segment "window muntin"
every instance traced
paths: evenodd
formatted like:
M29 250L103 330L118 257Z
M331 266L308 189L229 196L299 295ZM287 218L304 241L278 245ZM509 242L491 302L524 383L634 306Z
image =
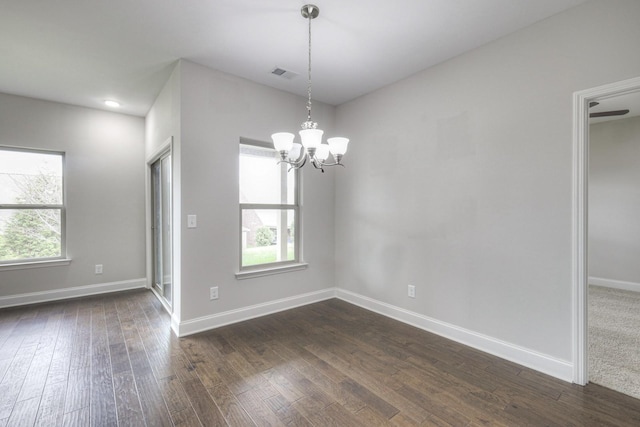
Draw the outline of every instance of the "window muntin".
M64 153L0 147L0 264L39 260L63 258L65 254L64 220L65 216L64 195Z
M252 269L275 266L282 264L299 262L299 239L297 231L300 219L298 199L298 170L289 171L286 164L277 165L278 154L266 143L244 141L240 143L239 166L240 235L241 244L240 270Z

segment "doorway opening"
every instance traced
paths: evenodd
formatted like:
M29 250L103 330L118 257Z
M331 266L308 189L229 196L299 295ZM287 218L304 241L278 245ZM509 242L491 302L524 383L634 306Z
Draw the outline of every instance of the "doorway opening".
M589 109L594 103L640 91L640 78L635 78L574 93L573 182L573 221L572 244L573 248L572 261L573 301L573 350L574 382L581 385L586 385L589 381L588 350L588 291L589 281L588 250L589 156L589 135L590 131L589 114Z

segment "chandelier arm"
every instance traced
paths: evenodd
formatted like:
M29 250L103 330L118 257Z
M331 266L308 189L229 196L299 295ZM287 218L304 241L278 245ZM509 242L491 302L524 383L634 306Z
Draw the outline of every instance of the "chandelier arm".
M296 165L298 165L294 168L302 168L306 163L308 159L308 155L305 153L302 158L297 161Z
M338 162L328 163L322 161L314 160L317 162L322 166L320 167L325 167L340 166L345 167L344 164Z
M285 164L289 165L288 172L294 169L298 169L304 165L299 165L295 162L294 162L287 160L281 160L276 163L278 165L285 163L283 164Z
M314 167L314 168L319 169L324 173L323 165L321 161L318 161L315 157L311 159L311 162Z
M301 168L306 164L308 157L307 153L304 153L301 157L296 160L288 160L285 158L282 159L277 162L278 165L284 163L289 165L291 167L287 170L290 171L293 169L297 169Z

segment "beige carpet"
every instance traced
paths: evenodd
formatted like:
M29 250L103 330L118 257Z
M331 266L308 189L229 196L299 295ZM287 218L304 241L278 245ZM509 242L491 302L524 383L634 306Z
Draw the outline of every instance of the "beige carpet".
M613 389L640 399L640 293L595 286L589 286L589 310L588 314L589 328L589 378L591 382Z

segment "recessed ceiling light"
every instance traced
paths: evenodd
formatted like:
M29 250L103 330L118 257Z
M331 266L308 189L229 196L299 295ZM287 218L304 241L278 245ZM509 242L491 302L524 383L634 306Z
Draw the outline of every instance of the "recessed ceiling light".
M120 103L116 101L110 100L105 100L104 103L107 106L115 108L120 107Z

